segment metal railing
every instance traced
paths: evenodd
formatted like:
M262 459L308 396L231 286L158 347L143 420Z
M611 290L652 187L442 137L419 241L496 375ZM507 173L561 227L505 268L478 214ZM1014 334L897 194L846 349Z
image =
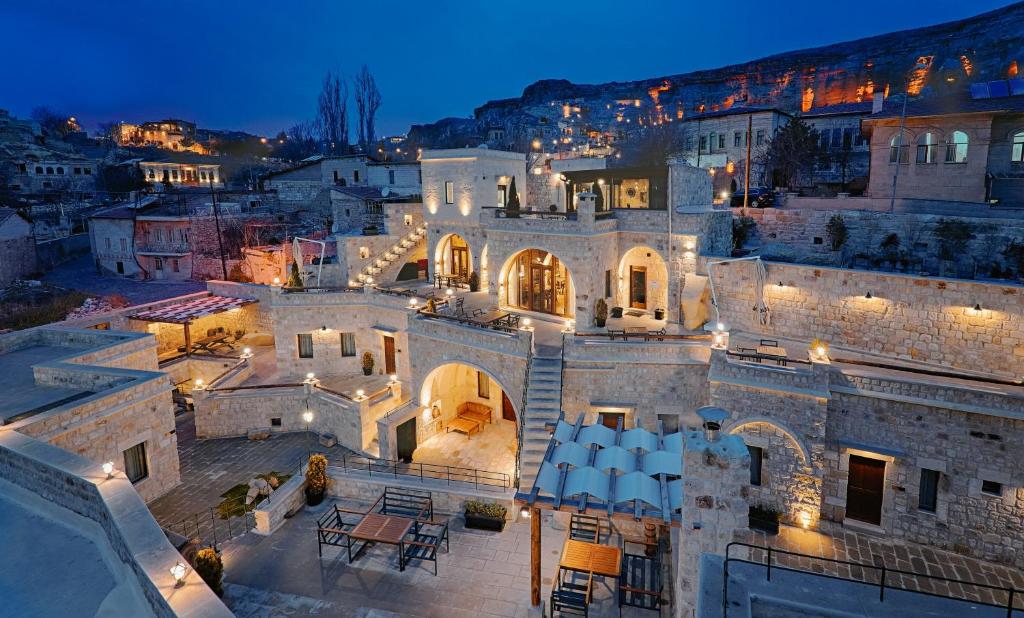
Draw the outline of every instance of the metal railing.
M164 530L180 535L192 542L217 548L218 544L247 533L255 528L255 520L254 511L257 505L245 505L245 496L241 496L235 506L242 513L225 518L220 516L218 510L221 505L198 511L178 521L161 525ZM264 500L268 503L272 497L266 496Z
M449 486L473 487L475 489L490 489L503 490L511 487L511 480L509 475L505 473L437 464L378 459L359 455L343 455L339 457L328 458L328 467L348 471L365 473L371 476L413 479L422 482L429 480L444 481Z
M491 330L508 334L517 334L521 329L496 322L484 322L473 319L470 315L463 316L440 313L429 313L425 309L418 312L421 316L428 318L434 318L480 329L487 330Z
M362 286L353 287L349 286L305 286L300 288L292 287L283 287L281 292L285 294L302 293L328 293L339 292L360 293L364 291Z
M881 565L867 564L822 557L736 541L727 544L723 569L723 588L722 615L727 617L728 607L729 565L731 561L766 567L766 580L771 581L772 569L801 573L843 581L848 581L878 587L879 602L884 602L886 590L914 593L1005 609L1007 618L1013 617L1015 599L1020 599L1024 591L1009 587L999 586L891 568ZM853 568L858 567L863 570L864 578L816 572L810 568L799 568L773 563L773 557L779 555L811 560L836 565L844 565ZM906 586L907 579L903 576L925 579L929 581L958 584L964 591L975 588L974 599L968 598L967 593L962 596L916 589ZM757 551L765 556L765 561L730 557L730 551L734 546L747 548L751 556ZM980 601L977 591L990 591L995 599L1005 594L1006 603ZM869 578L867 573L878 573L876 578Z
M512 209L497 207L487 207L494 210L494 217L500 219L513 219L517 218L526 219L574 220L577 220L577 212L551 211L524 209Z

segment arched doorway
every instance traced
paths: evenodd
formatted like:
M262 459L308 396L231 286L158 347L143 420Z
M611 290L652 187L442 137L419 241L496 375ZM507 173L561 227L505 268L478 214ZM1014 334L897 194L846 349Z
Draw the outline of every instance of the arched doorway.
M637 246L626 251L619 263L618 274L619 287L617 296L620 306L652 311L659 308L668 309L668 271L665 261L656 250L645 246Z
M413 462L449 466L507 475L510 483L514 481L518 443L517 424L520 414L507 390L490 372L478 366L460 362L442 364L428 373L420 386L419 399L422 410L417 420L424 425L417 428L418 442L412 457ZM480 477L495 480L495 476L490 474Z
M514 309L542 312L565 317L574 317L575 289L569 272L564 263L551 253L540 249L526 249L516 254L508 260L502 269L499 281L499 301L503 306Z
M472 258L468 244L464 238L457 234L450 234L443 237L437 245L435 256L435 272L441 275L450 276L468 277L472 269Z

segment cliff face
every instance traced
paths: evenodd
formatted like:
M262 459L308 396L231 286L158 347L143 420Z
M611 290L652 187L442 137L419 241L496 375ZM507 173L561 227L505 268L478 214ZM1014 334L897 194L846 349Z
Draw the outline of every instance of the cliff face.
M649 79L593 85L574 84L566 80L545 79L528 86L520 97L488 102L474 111L474 120L449 119L413 128L419 138L457 136L464 140L474 134L481 141L490 127L504 128L508 145L521 146L524 139L557 137L559 121L571 120L585 129L604 131L612 129L627 135L636 128L680 119L697 111L712 111L737 105L771 105L794 113L828 105L870 100L874 92L901 93L905 90L918 97L965 88L968 83L1021 76L1017 63L1024 63L1024 1L998 10L959 21L780 54L737 65Z

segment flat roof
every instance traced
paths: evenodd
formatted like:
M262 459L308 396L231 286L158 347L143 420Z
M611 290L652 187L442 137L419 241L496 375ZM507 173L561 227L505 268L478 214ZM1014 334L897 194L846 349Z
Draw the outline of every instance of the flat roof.
M34 365L66 356L86 348L37 344L0 354L0 390L3 394L3 398L0 402L0 425L9 423L13 419L20 416L38 413L90 395L92 391L81 389L40 385L35 382L33 370Z

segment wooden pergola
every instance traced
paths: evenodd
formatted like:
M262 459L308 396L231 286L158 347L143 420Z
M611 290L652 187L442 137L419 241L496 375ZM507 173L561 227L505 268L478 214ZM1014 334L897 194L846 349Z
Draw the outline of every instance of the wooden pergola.
M581 414L573 425L566 423L560 415L532 488L527 492L518 492L515 497L516 505L529 509L531 524L531 604L540 605L541 569L541 513L546 510L576 513L669 526L680 526L682 499L682 434L678 432L666 435L661 422L657 434L639 428L623 431L621 418L615 431L601 424L584 426Z
M186 355L190 356L192 349L190 326L193 321L203 317L237 309L250 304L257 303L257 300L222 296L211 294L198 299L174 303L142 311L129 315L129 319L159 323L179 324L183 326Z

